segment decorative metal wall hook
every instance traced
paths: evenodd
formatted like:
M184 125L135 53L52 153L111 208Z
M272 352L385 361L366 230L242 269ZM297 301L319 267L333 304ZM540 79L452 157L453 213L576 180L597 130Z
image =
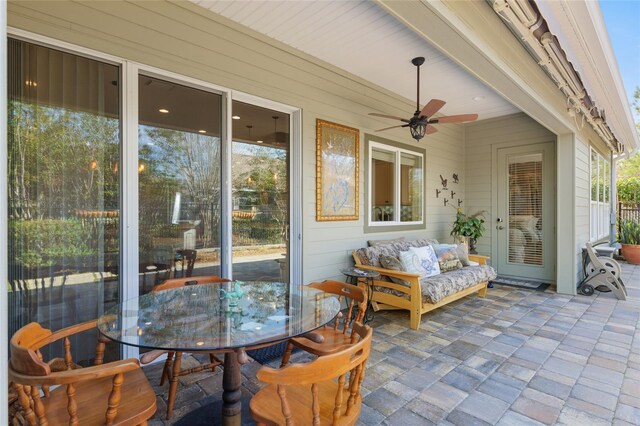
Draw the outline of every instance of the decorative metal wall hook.
M439 195L442 191L436 188L435 190L436 192L436 198L439 198Z
M449 200L445 198L444 200L443 198L444 204L445 208L446 207L449 201Z
M457 202L458 207L460 207L462 205L463 201L460 199L458 199Z
M453 199L456 193L456 191L455 193L452 189L451 192L451 198Z
M447 189L447 179L443 178L443 176L441 175L439 175L440 177L443 189Z

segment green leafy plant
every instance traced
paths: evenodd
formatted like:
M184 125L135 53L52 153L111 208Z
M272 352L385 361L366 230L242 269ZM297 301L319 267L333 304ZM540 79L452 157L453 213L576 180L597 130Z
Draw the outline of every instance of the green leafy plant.
M635 176L624 179L619 179L617 182L617 188L618 200L623 203L627 205L640 205L640 177Z
M484 224L485 220L484 215L484 211L477 212L471 215L467 215L462 212L461 209L457 209L456 220L454 221L450 236L462 236L477 239L483 236L486 230Z
M618 236L618 241L623 244L640 245L640 223L632 220L624 220L620 225Z

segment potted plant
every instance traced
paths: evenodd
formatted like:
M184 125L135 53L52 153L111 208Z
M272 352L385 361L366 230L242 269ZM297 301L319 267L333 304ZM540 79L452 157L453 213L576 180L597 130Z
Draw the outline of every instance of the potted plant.
M480 211L470 215L464 214L461 209L457 209L456 219L453 224L453 227L450 235L456 237L466 237L469 241L469 252L473 254L477 254L476 248L475 246L478 238L482 237L486 229L484 225L485 218L484 217L484 211Z
M622 245L621 253L627 262L634 264L640 264L640 223L632 220L624 220L620 225L618 236L618 240Z

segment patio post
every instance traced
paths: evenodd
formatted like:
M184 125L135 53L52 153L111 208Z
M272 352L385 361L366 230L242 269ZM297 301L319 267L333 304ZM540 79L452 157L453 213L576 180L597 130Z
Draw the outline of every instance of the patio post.
M576 295L577 267L578 261L577 249L575 215L575 160L576 142L574 133L557 135L557 178L556 235L557 241L556 264L556 283L558 293Z

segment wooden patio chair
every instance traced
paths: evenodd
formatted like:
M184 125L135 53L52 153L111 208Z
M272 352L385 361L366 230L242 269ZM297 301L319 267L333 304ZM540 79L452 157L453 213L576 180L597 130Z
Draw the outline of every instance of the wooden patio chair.
M268 385L256 393L250 402L251 415L258 425L353 425L357 422L361 409L362 400L360 390L365 374L365 364L370 352L372 329L360 323L353 323L355 342L332 354L320 357L310 363L294 364L278 369L263 367L257 372L257 378Z
M167 354L161 377L160 384L162 387L167 379L170 379L169 394L167 406L167 419L171 419L177 391L179 377L186 375L203 371L209 369L213 372L216 367L220 366L224 363L214 355L216 353L209 353L209 363L200 365L186 370L181 370L181 363L183 352L175 351L157 350L153 350L144 354L141 358L141 364L147 364L153 361L163 354ZM164 291L171 289L180 288L189 285L201 285L218 284L232 281L213 275L209 276L189 277L170 279L153 287L152 292Z
M197 258L197 250L184 249L182 250L177 250L175 254L175 260L176 266L175 273L177 277L177 263L181 263L181 277L191 277L193 273L195 262Z
M34 322L23 327L14 334L10 342L11 358L9 364L9 379L14 385L26 422L30 425L58 425L62 424L79 425L146 425L149 418L153 416L156 410L156 396L140 367L138 359L129 359L102 364L106 339L100 338L96 349L95 366L80 368L72 362L70 337L81 332L96 328L98 321L94 320L53 332ZM58 358L45 363L40 348L63 339L63 344L65 352L64 359ZM57 386L54 390L50 390L50 386Z
M328 293L337 295L341 303L345 300L347 308L347 315L339 313L332 323L311 333L313 339L303 336L290 339L281 362L281 367L285 366L289 361L292 352L295 346L317 356L324 356L340 350L343 346L352 344L356 337L350 327L352 323L357 322L362 323L367 306L367 298L365 290L357 286L337 281L328 280L323 282L310 283L309 287L316 288Z

